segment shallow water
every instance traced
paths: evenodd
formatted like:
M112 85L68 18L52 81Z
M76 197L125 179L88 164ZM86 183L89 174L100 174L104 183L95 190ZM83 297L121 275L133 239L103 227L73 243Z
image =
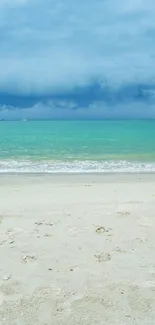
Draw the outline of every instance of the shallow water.
M17 122L0 122L0 172L83 172L118 172L130 172L139 171L143 172L155 171L155 121L26 121L28 122L19 121Z

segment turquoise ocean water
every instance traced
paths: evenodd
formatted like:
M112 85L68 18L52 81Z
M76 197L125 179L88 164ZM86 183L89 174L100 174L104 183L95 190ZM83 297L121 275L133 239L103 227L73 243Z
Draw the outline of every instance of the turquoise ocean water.
M30 121L6 122L0 121L0 173L13 172L45 172L49 173L54 172L135 172L139 171L144 172L148 172L155 171L155 121Z

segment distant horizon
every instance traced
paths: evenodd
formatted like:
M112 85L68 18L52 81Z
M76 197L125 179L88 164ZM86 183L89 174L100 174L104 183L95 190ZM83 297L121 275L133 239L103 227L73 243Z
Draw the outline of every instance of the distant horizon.
M39 122L44 121L42 122L58 121L67 122L71 121L76 122L76 121L83 122L91 122L96 121L100 122L105 121L113 122L126 121L153 121L151 122L155 121L155 118L116 118L112 119L112 118L92 119L63 119L59 118L57 119L11 119L13 120L9 119L3 120L5 119L0 119L0 122L33 122L37 121Z

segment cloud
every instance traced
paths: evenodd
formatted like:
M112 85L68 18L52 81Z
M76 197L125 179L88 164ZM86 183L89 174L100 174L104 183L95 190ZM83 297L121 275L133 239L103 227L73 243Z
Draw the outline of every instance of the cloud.
M50 91L44 94L41 93L37 94L37 93L29 95L21 93L22 94L9 94L6 92L0 92L0 105L11 105L15 107L28 107L35 104L37 102L46 102L50 100L70 100L76 102L78 107L85 105L87 106L93 102L101 101L105 102L108 106L113 106L116 104L120 104L138 102L142 103L153 104L155 99L155 83L139 83L135 82L129 83L124 83L120 85L113 85L105 80L93 80L88 84L79 84L71 88L73 89L68 88L52 91Z
M145 115L143 111L148 104L152 107L155 100L154 95L155 73L155 45L154 41L155 29L155 5L153 0L132 0L128 2L121 0L89 0L84 1L66 0L0 0L0 36L1 40L0 55L0 105L11 105L14 112L17 107L17 116L20 108L32 109L36 112L34 108L39 103L46 106L49 100L64 100L67 106L68 101L75 102L79 109L77 114L73 108L68 111L75 115L80 113L82 108L86 110L86 114L91 114L92 103L104 104L109 109L110 103L115 106L115 113L119 115L119 107L124 105L124 111L131 105L141 105L142 109L138 111L140 116ZM9 109L9 114L15 114ZM128 115L132 116L130 108Z
M155 118L155 84L124 84L119 87L111 88L105 81L99 83L97 81L88 85L77 87L67 92L53 94L34 96L26 96L12 95L8 96L5 94L1 94L0 107L0 117L4 119L72 119L99 119L104 118L108 119L131 118L146 118L148 119Z
M37 119L83 119L129 119L129 118L136 119L150 119L155 118L155 105L149 105L149 108L145 103L139 104L141 103L131 104L132 103L121 105L118 104L114 107L110 107L102 101L93 102L87 106L82 106L78 107L76 102L64 100L60 100L52 101L52 100L45 103L39 102L31 107L27 107L21 109L17 107L7 106L1 106L0 113L1 119L10 120L17 120L28 119L32 120Z

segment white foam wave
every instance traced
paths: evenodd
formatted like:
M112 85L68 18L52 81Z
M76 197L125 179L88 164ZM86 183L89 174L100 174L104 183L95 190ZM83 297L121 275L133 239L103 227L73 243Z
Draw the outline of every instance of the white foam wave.
M31 161L1 160L0 163L0 173L92 173L121 172L155 172L155 163L138 162L124 161L123 160L117 161L69 161L65 162L55 161Z

